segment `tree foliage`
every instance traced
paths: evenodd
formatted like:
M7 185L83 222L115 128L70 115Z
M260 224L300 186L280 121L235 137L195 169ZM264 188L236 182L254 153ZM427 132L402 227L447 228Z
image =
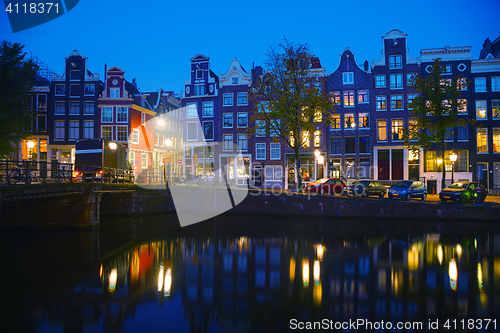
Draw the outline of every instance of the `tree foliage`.
M445 66L441 63L440 59L436 59L431 67L429 75L425 77L420 74L416 74L410 81L410 83L419 95L409 104L410 114L417 121L404 129L403 136L405 140L405 144L409 150L416 152L420 149L428 150L433 144L438 144L441 148L441 155L443 162L445 159L445 149L447 145L446 140L450 133L456 127L464 126L468 123L473 122L473 120L459 117L461 110L465 110L467 106L465 99L461 99L460 90L468 83L465 79L459 76L452 77L445 75L441 75L446 72ZM445 178L445 169L443 166L443 186Z
M308 44L296 44L285 39L276 47L270 47L267 52L262 74L253 78L252 91L252 100L255 110L250 120L256 124L249 130L254 134L266 133L273 136L277 140L281 140L294 150L295 159L298 163L296 173L298 177L298 188L301 184L300 173L299 149L303 147L308 140L303 134L307 132L312 135L318 123L329 124L334 104L326 91L324 83L326 78L315 71L313 64L316 59Z
M4 40L0 42L0 154L0 158L8 157L10 153L15 152L18 143L29 135L31 120L31 105L32 89L34 85L34 77L39 67L30 59L26 59L26 53L23 52L24 45L17 43L12 43Z

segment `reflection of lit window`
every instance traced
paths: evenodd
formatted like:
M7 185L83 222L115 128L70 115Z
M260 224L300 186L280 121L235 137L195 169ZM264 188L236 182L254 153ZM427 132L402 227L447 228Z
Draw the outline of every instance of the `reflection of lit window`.
M303 259L302 264L302 278L304 287L308 287L309 285L309 260L307 259Z
M170 296L170 294L172 282L171 268L168 268L168 269L165 275L164 286L164 297L166 297Z
M112 269L111 273L109 275L109 291L113 292L116 288L117 276L117 269Z
M457 265L455 259L451 259L449 265L448 274L449 272L450 285L452 289L452 290L456 291L458 286L457 287L457 282L458 274Z

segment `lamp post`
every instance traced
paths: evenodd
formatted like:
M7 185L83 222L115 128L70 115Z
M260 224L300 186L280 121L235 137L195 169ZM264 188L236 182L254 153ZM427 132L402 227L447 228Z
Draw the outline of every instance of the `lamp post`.
M32 140L31 140L26 143L28 150L28 159L29 161L32 157L32 149L34 148L35 144Z
M320 154L320 152L317 148L314 152L315 158L315 180L319 179L318 178L318 162Z
M452 185L454 182L454 165L457 159L457 153L456 155L453 151L452 154L449 155L450 161L452 162L452 166L451 181Z

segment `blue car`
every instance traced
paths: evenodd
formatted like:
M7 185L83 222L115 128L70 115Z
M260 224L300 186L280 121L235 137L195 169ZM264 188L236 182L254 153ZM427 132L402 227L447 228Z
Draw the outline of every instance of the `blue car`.
M394 197L403 198L409 200L413 198L420 198L423 200L425 200L427 196L427 191L425 186L423 182L419 181L404 180L399 182L395 185L390 188L388 192L388 197L391 198L396 198Z

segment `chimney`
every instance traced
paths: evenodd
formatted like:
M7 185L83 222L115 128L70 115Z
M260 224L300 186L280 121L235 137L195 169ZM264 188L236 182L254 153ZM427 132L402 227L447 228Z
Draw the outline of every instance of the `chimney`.
M367 60L365 60L364 65L364 69L367 73L368 72L369 64Z

